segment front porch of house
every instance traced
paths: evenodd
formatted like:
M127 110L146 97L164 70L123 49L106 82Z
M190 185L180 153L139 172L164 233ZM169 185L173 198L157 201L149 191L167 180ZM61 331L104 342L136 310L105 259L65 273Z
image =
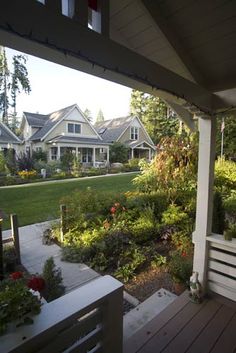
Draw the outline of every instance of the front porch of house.
M71 153L75 156L79 163L85 166L89 166L98 167L102 165L107 166L109 163L109 146L103 146L75 145L71 145L53 144L49 146L48 152L48 156L50 161L60 161L62 156L66 153Z
M156 149L155 146L153 146L149 144L146 142L139 143L135 142L136 143L130 143L129 146L130 147L129 154L129 159L137 158L138 159L146 159L147 161L151 161L155 154Z

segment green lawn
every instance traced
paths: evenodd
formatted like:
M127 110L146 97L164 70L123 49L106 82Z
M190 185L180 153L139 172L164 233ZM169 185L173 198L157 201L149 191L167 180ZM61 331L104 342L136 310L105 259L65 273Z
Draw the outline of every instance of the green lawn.
M21 226L58 218L59 214L59 206L61 198L72 193L76 190L83 190L90 187L96 190L114 192L114 194L121 192L125 192L134 188L131 181L137 174L125 174L121 175L117 175L109 177L88 179L81 179L74 181L66 181L62 183L54 183L42 185L28 185L6 189L0 187L0 208L7 214L16 213L18 216L19 225ZM9 222L4 220L3 228L5 229L9 228Z

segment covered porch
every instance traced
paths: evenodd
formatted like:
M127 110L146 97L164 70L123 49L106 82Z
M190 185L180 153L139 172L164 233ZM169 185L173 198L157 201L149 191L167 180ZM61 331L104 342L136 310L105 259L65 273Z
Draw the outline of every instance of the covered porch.
M72 153L76 158L78 162L85 166L94 166L92 167L107 166L109 163L109 146L102 146L80 145L67 145L52 143L49 148L49 160L54 161L60 161L62 156L66 153Z
M129 144L130 149L129 154L129 158L131 159L135 158L140 159L145 159L149 161L151 161L154 156L156 151L156 147L147 143L148 142L134 142Z
M235 327L236 277L236 242L224 240L223 235L212 233L212 219L216 124L217 117L234 111L236 106L235 93L236 87L235 64L235 23L236 3L232 1L202 1L198 4L187 1L123 1L98 1L96 9L88 9L88 2L79 0L63 2L68 5L62 9L62 1L42 1L26 0L19 2L7 0L0 3L0 32L1 44L80 70L147 92L165 99L176 113L193 131L198 119L199 142L198 185L196 223L193 241L195 247L193 270L197 272L205 299L202 304L191 304L187 292L179 298L126 342L122 343L122 284L109 277L104 277L81 288L45 306L37 319L37 325L1 340L5 352L88 352L122 353L143 352L151 353L159 352L217 352L232 353L236 351ZM96 163L96 150L99 146L93 146L92 163ZM60 155L62 146L57 147L56 158ZM80 148L89 148L89 146L77 146L77 155ZM63 29L63 36L58 34L58 28ZM88 29L88 23L93 29Z

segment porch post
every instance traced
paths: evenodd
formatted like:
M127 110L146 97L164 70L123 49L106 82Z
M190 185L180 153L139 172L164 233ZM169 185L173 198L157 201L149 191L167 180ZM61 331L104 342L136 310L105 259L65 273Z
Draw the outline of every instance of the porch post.
M151 159L151 149L149 148L148 152L149 150L149 162Z
M199 272L199 280L205 293L206 289L206 281L208 261L208 244L206 240L207 236L211 235L212 229L213 196L214 169L215 159L216 124L216 120L213 116L212 118L206 119L199 118L199 130L200 134L199 139L198 172L197 202L196 217L196 228L193 234L194 251L193 270Z
M109 163L109 147L107 147L107 166Z
M57 151L57 159L60 160L61 156L60 144L59 146L58 144Z
M96 157L96 149L97 148L93 147L93 153L92 157L93 161L93 167L95 167Z
M134 157L134 151L132 147L131 149L131 159L135 158Z

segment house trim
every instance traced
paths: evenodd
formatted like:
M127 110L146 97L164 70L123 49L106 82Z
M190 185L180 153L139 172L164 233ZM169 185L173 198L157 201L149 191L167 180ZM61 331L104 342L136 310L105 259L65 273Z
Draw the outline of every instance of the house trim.
M9 129L7 125L3 124L0 122L0 126L4 126L3 127L11 136L17 140L17 141L12 142L14 143L22 143L22 141Z
M123 131L120 135L116 140L117 141L121 140L120 139L124 134L130 126L134 119L137 119L141 126L146 136L152 143L154 146L154 144L151 138L146 131L146 130L143 125L141 121L137 116L133 116L133 117L128 125ZM133 141L135 141L134 139Z

